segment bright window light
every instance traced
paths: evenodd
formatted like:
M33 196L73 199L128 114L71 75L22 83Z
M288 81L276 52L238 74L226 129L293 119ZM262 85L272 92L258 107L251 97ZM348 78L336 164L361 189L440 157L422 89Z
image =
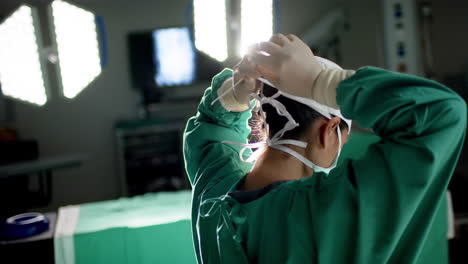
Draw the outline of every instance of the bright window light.
M240 55L243 56L247 50L248 47L253 44L258 42L267 40L271 37L273 30L273 6L272 0L242 0L241 5L241 36Z
M90 84L101 72L101 67L99 49L97 37L95 18L94 14L90 12L66 2L57 0L52 3L52 12L56 38L59 64L63 93L67 98L73 98Z
M228 55L226 25L226 6L224 0L194 0L194 17L195 39L195 45L197 49L218 60L219 61L225 61Z
M33 22L33 11L30 7L23 5L0 25L0 81L2 85L2 91L4 95L39 105L44 105L47 100L47 96L40 61L36 31Z

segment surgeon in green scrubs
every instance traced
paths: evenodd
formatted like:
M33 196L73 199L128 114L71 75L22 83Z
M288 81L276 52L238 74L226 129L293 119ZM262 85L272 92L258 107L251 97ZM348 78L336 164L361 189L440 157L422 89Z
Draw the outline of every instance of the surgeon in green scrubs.
M213 78L211 87L207 89L199 105L197 114L188 121L184 136L184 152L186 169L193 187L192 226L195 249L198 263L448 263L446 189L457 162L463 144L467 121L466 104L458 95L448 88L434 81L366 66L355 71L323 68L305 43L293 35L286 36L279 34L253 48L233 71L227 69ZM371 128L381 139L357 159L347 159L331 171L313 169L302 160L268 144L253 165L240 160L239 153L243 147L225 141L246 143L251 130L248 124L255 102L249 94L258 92L263 86L257 79L261 76L284 93L313 100L341 111L344 117L357 121L361 126ZM281 102L300 125L282 135L282 139L292 139L307 142L307 147L287 146L319 168L330 168L346 140L349 129L340 117L327 118L313 114L308 105L280 96L277 100ZM266 135L269 139L284 126L285 121L276 108L263 104L269 130ZM248 158L251 152L245 151L241 158ZM237 86L232 90L233 79Z

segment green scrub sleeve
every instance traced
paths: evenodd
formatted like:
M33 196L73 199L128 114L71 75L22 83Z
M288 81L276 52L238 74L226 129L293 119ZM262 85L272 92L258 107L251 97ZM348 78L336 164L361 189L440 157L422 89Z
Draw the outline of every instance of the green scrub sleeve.
M337 90L337 101L345 117L355 120L360 126L372 128L375 133L381 137L380 141L372 145L364 156L357 160L349 160L348 166L350 182L354 185L357 204L359 241L354 241L359 245L364 245L358 251L363 259L389 247L401 247L405 241L421 245L428 231L426 226L418 224L433 218L439 207L445 206L443 202L448 184L455 167L464 142L467 118L466 105L463 99L450 89L434 81L371 67L366 67L359 70L351 77L341 82ZM408 256L417 256L418 252L409 247ZM440 231L440 236L446 236L446 229ZM398 248L403 253L405 248Z
M251 130L247 123L251 116L251 109L241 112L231 112L225 109L218 100L213 106L212 103L218 96L217 90L221 87L225 80L232 76L232 70L226 69L213 78L211 87L206 90L202 99L198 107L197 115L189 119L184 134L184 144L183 142L185 164L187 173L193 186L197 185L197 190L202 190L207 184L215 178L238 177L237 175L247 173L250 169L251 165L240 161L239 156L240 147L235 145L223 143L221 141L230 141L240 143L246 143ZM251 151L245 151L246 155L250 155ZM227 182L233 183L237 178Z

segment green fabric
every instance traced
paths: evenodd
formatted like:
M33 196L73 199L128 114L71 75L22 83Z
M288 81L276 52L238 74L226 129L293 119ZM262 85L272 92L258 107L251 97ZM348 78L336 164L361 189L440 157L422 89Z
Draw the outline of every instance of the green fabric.
M115 264L124 263L128 264L161 263L196 263L190 235L190 205L191 195L190 191L166 193L155 193L109 201L98 202L80 205L80 213L74 236L75 252L75 264L88 263L111 263Z
M368 149L370 145L379 141L380 137L372 133L364 132L360 132L362 131L357 132L351 131L353 132L349 135L347 143L343 147L338 161L338 165L342 164L342 163L351 158L356 159L361 158L365 154Z
M250 131L247 124L250 112L234 113L225 111L219 103L211 105L222 82L231 75L231 71L224 71L214 78L211 88L207 89L199 107L197 115L188 121L184 137L184 149L186 169L193 186L192 215L193 238L199 263L427 263L448 263L447 248L447 226L446 189L462 148L466 127L466 106L464 101L451 90L433 81L371 67L359 69L352 77L342 82L337 91L337 100L344 115L373 130L380 137L363 152L343 161L327 177L321 172L308 178L284 183L257 200L242 205L227 195L248 172L251 167L239 161L237 146L219 143L224 140L244 143Z

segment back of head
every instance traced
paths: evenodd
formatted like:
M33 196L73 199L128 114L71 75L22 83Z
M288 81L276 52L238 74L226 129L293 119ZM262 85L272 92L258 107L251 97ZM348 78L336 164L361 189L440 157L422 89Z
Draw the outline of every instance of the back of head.
M310 107L306 105L281 95L275 99L284 105L290 114L299 125L299 126L286 132L282 138L283 139L290 139L299 140L313 123L316 120L322 117L322 115ZM260 121L253 125L253 135L262 140L266 140L266 137L270 138L283 128L288 121L286 117L279 115L275 107L269 104L263 104L261 109L265 112L266 120L262 120L262 118L259 114L257 117ZM277 93L277 89L267 84L264 84L263 89L263 95L266 97L270 97ZM340 122L340 128L342 129L347 128L345 122ZM266 135L266 123L269 127L269 135Z

